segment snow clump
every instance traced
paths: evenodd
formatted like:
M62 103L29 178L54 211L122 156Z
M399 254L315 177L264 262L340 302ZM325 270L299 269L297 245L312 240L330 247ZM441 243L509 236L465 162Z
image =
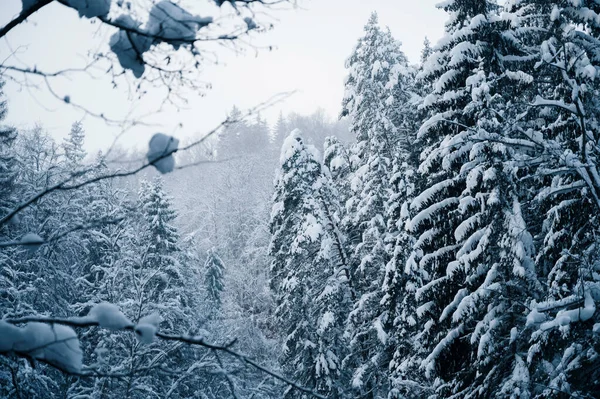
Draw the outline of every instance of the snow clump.
M99 326L110 330L120 330L133 325L133 324L119 309L116 305L104 302L94 305L88 314L87 318L98 323Z
M173 171L175 163L175 160L172 154L178 149L179 140L171 136L161 133L156 133L151 139L149 143L149 150L147 156L148 162L152 164L160 173L165 174Z

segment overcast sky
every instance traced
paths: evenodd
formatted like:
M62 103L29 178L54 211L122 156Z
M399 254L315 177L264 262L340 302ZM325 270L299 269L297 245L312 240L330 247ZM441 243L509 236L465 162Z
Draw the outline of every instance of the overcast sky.
M121 137L118 142L124 146L142 145L155 131L168 132L182 138L207 131L219 123L234 105L244 108L251 107L277 93L298 90L292 97L261 114L272 122L280 112L310 113L321 106L333 118L338 114L343 92L344 64L372 11L378 11L380 24L389 26L394 36L403 43L403 50L412 62L417 62L425 35L434 43L442 36L446 15L435 8L436 0L300 0L301 9L270 12L275 28L253 40L256 45L272 45L276 49L255 51L250 48L242 55L224 49L219 52L220 65L205 66L202 78L213 85L203 98L190 92L188 108L178 111L171 107L164 107L163 113L143 118L157 126L135 128ZM0 44L0 59L4 62L14 52L8 63L33 66L48 71L83 64L88 53L105 45L110 32L98 30L98 24L91 24L89 20L80 20L75 12L60 5L50 5L11 32ZM9 100L8 122L20 128L28 128L39 122L58 139L64 136L73 122L82 119L87 132L87 149L93 151L108 146L120 130L63 103L50 95L40 82L40 90L27 89L9 81L5 90ZM57 80L52 82L57 94L70 96L73 102L79 103L94 111L117 118L126 112L141 115L155 109L162 96L151 92L140 102L132 102L124 88L113 89L108 79L91 79L83 75L73 75L71 80ZM0 26L4 24L20 11L21 0L0 0Z

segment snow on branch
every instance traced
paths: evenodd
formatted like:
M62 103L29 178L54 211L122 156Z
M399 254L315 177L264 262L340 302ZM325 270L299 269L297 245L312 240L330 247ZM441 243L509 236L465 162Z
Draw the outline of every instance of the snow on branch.
M57 242L76 231L89 230L95 227L119 224L125 219L122 216L117 218L102 218L85 223L77 225L63 232L54 235L47 239L42 238L38 234L30 232L24 235L19 240L0 242L0 248L5 247L20 246L32 252L34 252L42 246L42 245Z
M0 321L0 353L11 354L32 359L41 360L67 374L80 375L82 367L82 355L78 338L73 329L78 328L100 327L116 331L126 331L135 333L143 343L151 342L144 334L149 333L161 340L200 346L216 352L225 353L288 385L297 390L316 398L325 399L325 397L261 365L247 356L232 349L235 340L226 344L217 344L209 342L202 336L169 334L160 332L156 326L154 316L148 316L142 319L136 324L132 323L116 306L108 303L101 303L94 306L86 317L57 318L40 316L32 316L16 318L8 318ZM151 331L147 328L150 324L154 327ZM15 326L25 324L22 328ZM140 332L143 326L145 332Z
M543 107L547 106L560 108L565 110L573 114L577 114L577 107L573 104L567 104L563 101L551 100L545 99L538 95L535 100L531 105L535 107Z
M587 321L592 318L596 310L596 305L594 300L588 288L582 298L573 296L565 298L561 300L549 302L544 302L537 305L532 309L527 317L527 325L539 325L539 329L543 331L550 330L556 327L566 326L574 323ZM555 318L550 318L546 313L558 308L563 308L556 313ZM567 306L578 304L575 309L565 309Z
M117 126L122 126L124 121L111 121L101 112L96 112L72 101L69 95L57 95L47 80L83 72L94 78L94 71L111 77L111 83L116 86L123 84L140 96L147 91L149 86L158 89L169 88L164 93L165 99L161 105L169 103L178 108L187 102L182 89L203 92L212 86L199 77L204 64L218 61L216 46L240 53L247 48L259 49L245 38L250 34L264 29L261 23L255 19L257 14L256 5L266 8L282 3L295 4L295 0L234 0L226 1L206 0L223 9L230 5L229 15L215 19L209 15L196 15L191 8L183 8L177 1L165 0L146 0L134 3L108 0L23 0L23 10L5 25L0 27L0 38L6 36L30 17L39 12L42 17L44 13L43 7L50 4L63 6L76 11L80 16L109 29L106 52L100 48L90 50L86 67L80 68L65 67L57 71L45 71L32 65L21 65L14 53L0 62L0 72L21 86L39 89L37 83L28 78L38 79L57 100ZM213 6L212 12L217 14L217 9ZM92 64L98 69L92 70ZM132 125L140 124L136 120Z

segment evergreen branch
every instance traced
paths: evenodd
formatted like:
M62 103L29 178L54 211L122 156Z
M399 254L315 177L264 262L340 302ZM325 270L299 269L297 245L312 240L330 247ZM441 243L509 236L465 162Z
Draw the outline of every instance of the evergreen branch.
M587 395L585 396L581 396L569 393L569 392L564 391L557 388L551 387L537 382L533 382L534 384L542 387L568 396L572 398L581 399L591 398L591 397Z

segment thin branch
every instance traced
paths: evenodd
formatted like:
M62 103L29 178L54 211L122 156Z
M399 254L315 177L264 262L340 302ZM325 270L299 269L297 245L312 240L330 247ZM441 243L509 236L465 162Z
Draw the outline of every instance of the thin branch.
M226 353L232 356L274 378L287 384L293 388L319 399L326 399L325 397L309 389L302 386L278 373L266 368L250 358L230 348L236 341L223 345L207 342L202 336L178 335L156 332L156 337L165 341L172 341L201 346L214 351L218 351ZM2 320L11 324L21 324L34 322L64 325L77 328L94 327L100 327L97 321L87 317L61 318L56 318L40 316L26 316L28 317L12 318ZM123 331L135 332L135 326L131 324L119 329ZM53 363L48 364L62 371L67 374L74 374L69 370L62 369Z
M82 68L69 68L52 72L48 72L42 71L37 69L37 67L32 68L24 67L20 67L13 65L6 65L0 64L0 69L8 70L21 73L28 74L32 74L44 77L55 77L64 75L69 73L80 72L87 72L91 66L96 62L94 61Z
M104 226L113 224L117 224L121 222L126 219L123 217L112 219L100 219L92 221L86 224L77 225L73 227L68 230L53 236L47 240L42 241L44 242L35 243L36 245L40 245L49 244L60 240L70 234L74 232L84 230L88 230L95 227ZM0 242L0 248L4 247L21 246L31 245L25 241L25 243L19 240L12 241Z

